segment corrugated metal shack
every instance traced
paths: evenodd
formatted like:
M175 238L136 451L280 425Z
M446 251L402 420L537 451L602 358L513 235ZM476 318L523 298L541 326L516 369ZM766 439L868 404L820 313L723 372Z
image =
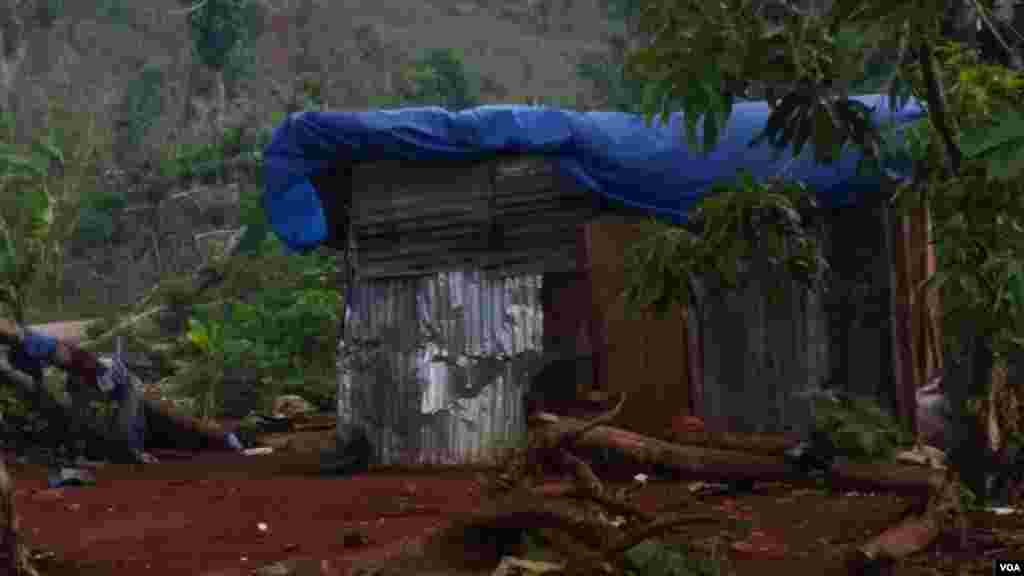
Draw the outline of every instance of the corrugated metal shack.
M763 286L780 280L764 273L742 293L728 295L706 285L698 323L695 310L680 310L664 319L627 319L623 307L623 255L649 213L683 204L687 187L698 198L705 183L744 166L747 142L738 134L732 148L706 160L691 157L675 143L677 134L641 127L642 120L609 113L582 114L516 107L454 113L422 109L359 113L304 113L284 124L268 149L268 177L280 176L268 189L272 226L286 242L301 249L323 244L351 251L352 272L343 342L339 346L339 438L344 441L355 427L366 429L382 463L407 461L460 462L487 459L494 449L517 441L525 432L523 397L530 386L554 397L581 396L591 390L630 395L617 424L646 434L665 435L678 416L698 415L714 427L743 431L777 432L806 425L808 413L799 392L830 386L873 396L902 415L913 419L913 389L935 360L927 355L924 308L911 291L927 269L923 226L889 222L881 180L849 184L829 168L802 167L810 179L835 188L827 194L856 194L855 200L826 212L821 228L833 274L828 292L814 295L788 283L779 302L769 301ZM738 130L753 130L765 111L755 107L733 115L747 123ZM771 175L777 165L765 155L754 168ZM633 194L633 209L614 199ZM681 172L679 162L691 169L716 175Z
M618 423L646 434L665 434L676 416L698 413L715 427L739 431L776 432L806 424L806 405L797 394L827 385L880 399L886 406L896 406L893 364L891 260L882 244L884 215L880 206L863 205L834 210L823 227L834 279L827 294L815 294L791 285L777 302L770 301L759 281L733 296L705 289L702 343L685 311L667 319L627 319L620 299L624 285L623 254L638 232L639 216L601 206L571 182L561 179L543 159L505 159L474 165L380 165L354 168L352 205L358 279L352 292L347 328L349 339L339 385L340 419L367 429L382 462L415 461L458 462L488 458L489 450L514 442L524 433L523 396L540 367L571 358L572 369L559 373L562 385L576 386L577 393L628 391L630 399ZM485 248L487 231L505 241ZM691 350L701 350L697 369Z
M558 178L548 163L528 157L479 163L381 164L353 168L351 214L355 249L353 263L359 277L350 291L346 330L349 339L342 348L339 390L340 420L366 428L382 462L456 462L485 459L492 450L517 441L525 434L524 395L533 376L566 346L575 347L575 320L583 312L565 309L566 301L552 302L552 284L575 274L578 227L598 214L594 196ZM593 371L589 362L582 362L585 378Z

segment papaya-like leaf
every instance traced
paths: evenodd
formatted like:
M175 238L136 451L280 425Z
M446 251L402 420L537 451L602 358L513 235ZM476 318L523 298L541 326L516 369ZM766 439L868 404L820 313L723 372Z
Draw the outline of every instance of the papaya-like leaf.
M977 158L1000 147L1014 143L1024 143L1024 115L1013 109L1008 109L996 115L989 124L982 126L964 130L960 137L959 147L966 158Z

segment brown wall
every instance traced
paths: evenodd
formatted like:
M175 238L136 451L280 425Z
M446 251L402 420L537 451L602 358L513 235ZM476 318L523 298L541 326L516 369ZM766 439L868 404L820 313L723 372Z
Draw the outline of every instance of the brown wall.
M930 231L931 225L928 211L922 207L917 207L908 214L897 219L895 225L895 246L894 263L896 288L897 330L902 344L897 361L900 379L904 388L900 408L903 418L915 425L914 392L925 385L933 378L942 374L942 337L940 327L938 293L933 290L922 290L920 285L936 272L936 259Z
M687 358L687 325L681 309L665 319L646 318L634 319L626 316L622 294L625 286L624 257L630 243L640 236L639 224L606 219L588 224L584 244L585 273L589 276L591 288L593 329L598 370L595 387L614 396L623 391L629 396L617 424L641 433L656 435L667 434L674 418L689 414L690 397Z

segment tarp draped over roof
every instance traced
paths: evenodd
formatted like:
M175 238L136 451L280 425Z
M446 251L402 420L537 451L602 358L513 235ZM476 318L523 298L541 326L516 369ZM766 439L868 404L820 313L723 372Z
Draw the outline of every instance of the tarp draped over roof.
M480 160L500 154L544 155L554 161L556 168L588 189L611 200L679 223L715 182L734 178L740 169L749 171L755 178L784 177L801 180L820 194L820 201L827 206L842 206L856 201L860 195L878 187L878 177L857 176L858 153L850 150L831 166L817 166L808 150L794 159L791 154L775 154L767 144L752 148L748 145L764 126L770 110L762 101L735 104L729 124L717 148L704 157L687 148L679 114L669 122L647 125L641 116L611 112L579 112L529 106L486 106L454 113L438 108L416 108L360 112L304 112L291 115L275 132L264 153L265 171L264 206L273 231L293 250L308 251L328 239L328 218L311 180L328 171L332 163L357 163L393 160L425 161ZM903 123L922 117L923 111L913 103L892 114L884 96L857 98L875 110L876 121ZM900 173L901 167L886 167Z

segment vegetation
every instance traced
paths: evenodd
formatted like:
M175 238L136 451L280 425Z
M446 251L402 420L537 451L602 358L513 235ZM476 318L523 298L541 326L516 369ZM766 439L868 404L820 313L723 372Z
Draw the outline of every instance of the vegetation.
M471 108L479 104L480 98L480 78L467 67L462 56L454 49L437 49L425 52L403 71L403 86L396 93L378 96L373 104L384 107L413 106L438 106L455 111Z
M814 415L813 436L814 448L824 454L839 456L858 461L881 461L890 459L898 448L907 447L910 443L909 435L871 398L842 397L835 399L818 398L814 402Z
M249 22L247 6L251 0L205 0L188 11L188 18L191 29L194 52L200 62L215 72L217 76L216 89L217 113L215 117L215 126L218 130L222 128L227 105L226 84L226 73L244 70L248 57L244 53L248 46L248 32Z
M109 141L92 118L52 105L44 134L29 145L18 144L14 131L14 119L10 114L0 116L0 184L3 200L0 207L0 302L10 316L23 323L31 309L57 304L58 310L63 304L62 292L53 288L61 284L63 277L65 243L78 226L79 205L98 188L97 166L102 160Z
M136 147L141 145L146 134L163 112L162 88L164 83L164 74L159 66L149 63L143 67L139 74L138 82L131 85L125 94L123 105L123 115L125 127L125 133L129 146Z
M650 0L643 3L638 25L644 40L629 54L628 65L634 76L682 99L687 141L703 151L715 147L737 99L756 93L766 94L774 106L760 140L777 148L812 154L817 163L830 164L846 149L858 149L876 169L893 153L909 154L916 166L913 180L900 186L897 207L927 206L931 211L936 239L942 249L941 270L928 284L942 291L947 335L971 335L949 343L954 350L965 344L976 358L1020 348L1023 310L1010 289L1021 275L1022 213L1020 173L1024 170L1024 124L1020 123L1023 72L948 36L946 4L866 1L835 2L828 10L805 10L782 3L779 18L767 18L759 4L743 0L720 2ZM776 194L772 185L760 185L761 211L743 210L750 195L737 194L707 200L705 204L731 203L745 220L734 235L717 235L729 227L709 216L699 232L658 226L637 249L630 300L636 306L690 301L687 287L671 281L699 271L699 262L673 248L686 242L698 252L741 256L757 232L757 220L764 211L789 213L793 222L802 217L790 198ZM880 57L896 63L884 85L892 108L904 105L911 96L927 110L927 117L896 139L870 122L871 110L851 98L851 88L876 70ZM769 246L768 258L785 258L792 246L810 246L797 235ZM992 35L1002 38L989 7L976 3L981 23ZM986 395L988 376L970 376L969 392L974 398ZM971 453L981 453L976 446L964 449L961 465L970 468ZM643 106L652 119L664 112L652 101ZM805 270L812 261L804 259L797 268Z
M695 558L687 547L678 545L666 545L654 540L647 540L629 550L624 554L627 567L626 574L636 576L644 575L649 576L657 575L666 576L718 576L721 572L720 567L713 559Z
M204 416L219 415L219 387L229 373L250 373L251 385L268 400L280 394L298 394L325 408L331 406L335 385L335 350L337 343L341 299L335 283L336 265L333 255L318 252L305 256L286 254L277 240L268 238L257 253L240 256L227 266L225 285L210 302L193 304L186 332L175 356L189 361L176 378L182 395L201 398Z
M609 40L605 51L577 63L577 75L591 84L600 100L600 110L613 110L636 114L643 113L649 106L655 106L660 111L669 111L681 109L683 102L678 98L672 98L659 85L646 82L628 73L626 60L630 43L636 32L635 24L642 3L638 0L604 0L610 31Z
M467 70L462 58L457 52L451 49L429 51L412 65L408 72L408 77L412 86L409 103L435 104L453 110L459 110L475 106L479 100L479 90L477 78Z

